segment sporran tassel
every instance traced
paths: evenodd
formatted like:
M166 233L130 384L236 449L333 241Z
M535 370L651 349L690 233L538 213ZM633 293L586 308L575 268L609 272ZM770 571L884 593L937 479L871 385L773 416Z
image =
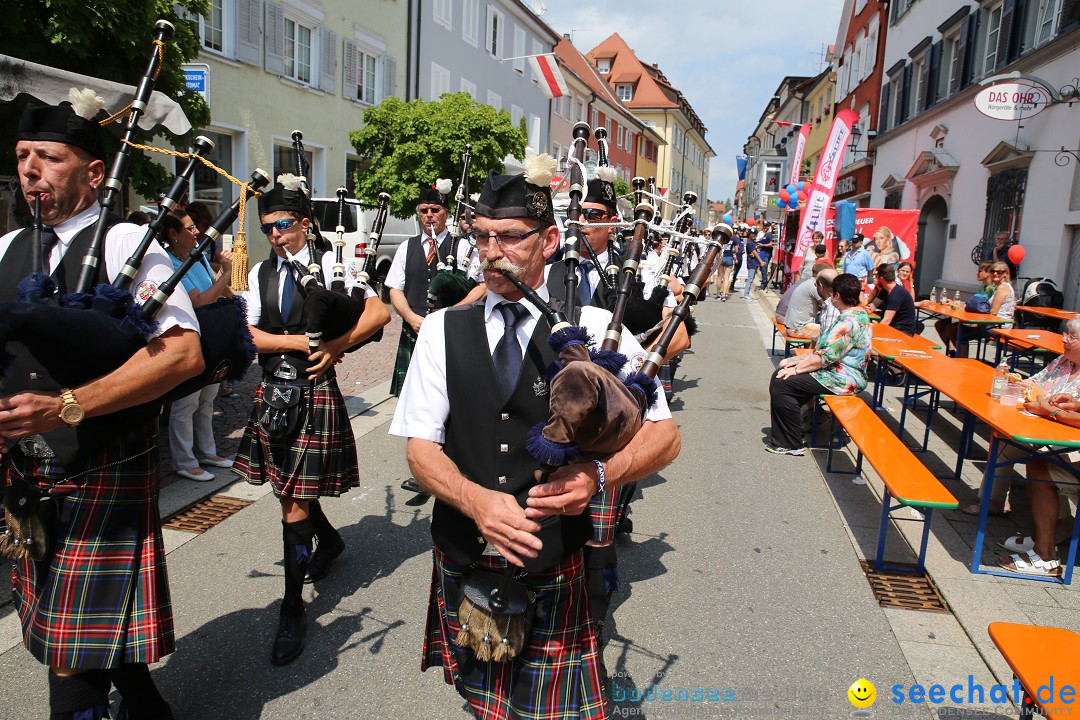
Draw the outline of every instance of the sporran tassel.
M525 646L526 636L525 619L523 615L492 614L474 603L467 597L463 597L458 612L459 617L465 618L455 639L457 646L471 649L480 661L508 662L522 652Z
M33 514L23 518L18 518L5 509L5 521L8 529L0 537L0 554L14 560L30 559L37 561L43 559L47 544L41 524Z

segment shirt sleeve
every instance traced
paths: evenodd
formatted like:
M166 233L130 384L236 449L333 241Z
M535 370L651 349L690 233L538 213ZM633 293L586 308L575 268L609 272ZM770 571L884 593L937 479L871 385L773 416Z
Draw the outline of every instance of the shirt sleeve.
M404 291L406 279L405 274L405 264L408 247L408 239L399 245L396 251L384 283L386 287Z
M620 376L624 377L631 373L639 370L647 357L647 353L628 329L624 325L618 351L627 357L628 361L620 372ZM603 336L611 317L610 312L590 306L581 308L581 320L595 341ZM646 412L644 417L645 421L658 421L672 418L662 387L657 381L657 395L655 403Z
M244 292L246 307L247 321L249 325L257 326L261 319L261 290L259 286L259 270L262 263L260 262L250 269L248 275L248 290Z
M133 281L133 294L137 302L145 303L162 283L172 275L174 270L171 258L157 242L152 242ZM145 231L143 227L127 223L119 223L108 231L106 246L106 268L109 278L113 278L138 246ZM157 337L174 327L198 331L199 327L190 298L185 290L178 288L170 296L155 318L158 328L150 337Z
M446 360L444 323L445 311L439 311L427 317L421 326L397 407L389 429L391 435L410 438L419 438L441 444L445 443L445 426L450 411L446 380Z

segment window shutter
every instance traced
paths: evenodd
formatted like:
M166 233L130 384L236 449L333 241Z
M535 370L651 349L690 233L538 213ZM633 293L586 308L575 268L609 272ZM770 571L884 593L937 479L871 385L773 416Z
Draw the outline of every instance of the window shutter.
M320 30L320 89L332 93L336 90L337 52L337 34L323 26Z
M265 67L266 71L281 76L285 75L284 56L285 49L284 28L284 13L282 5L276 2L270 1L266 3L266 48Z
M1058 34L1060 36L1073 30L1080 26L1080 0L1063 0L1060 20Z
M883 132L887 130L889 126L888 118L891 89L891 84L887 80L882 83L881 94L880 108L878 116L878 128L879 132Z
M258 66L262 64L262 11L261 0L238 0L233 6L236 14L237 40L237 59L242 62Z
M396 60L389 56L383 57L383 70L384 74L383 85L383 98L396 96L397 90L397 65Z
M356 43L348 38L343 38L343 51L342 96L347 99L352 100L358 100L357 90L358 82L358 65L357 48Z
M941 63L943 44L943 40L939 40L932 45L928 57L928 74L925 109L932 107L937 103L939 96L939 92L941 69Z
M901 102L901 109L898 124L902 124L910 117L911 103L910 93L913 70L912 64L908 63L904 68L902 75L900 96Z
M1008 51L1007 62L1012 62L1019 58L1025 49L1024 45L1025 31L1028 24L1029 17L1031 10L1031 2L1028 0L1016 0L1016 5L1013 18L1010 41L1008 45Z
M1013 33L1014 17L1016 13L1016 0L1004 0L1002 8L995 63L995 69L1001 68L1008 63L1008 50Z
M975 70L975 55L977 43L976 41L980 17L980 10L975 10L968 17L961 35L961 44L964 48L963 62L959 89L964 89L971 84Z

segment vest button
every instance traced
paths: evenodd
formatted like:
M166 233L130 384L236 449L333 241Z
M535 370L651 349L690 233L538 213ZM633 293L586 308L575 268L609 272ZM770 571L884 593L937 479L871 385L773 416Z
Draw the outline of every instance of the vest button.
M287 330L283 330L283 334L286 335L290 334L289 333L289 331Z
M508 453L509 451L509 445L507 444L500 444L499 449L500 453Z
M504 485L508 483L512 478L502 475L504 476L499 476L498 479L499 484Z
M502 421L506 421L510 419L510 414L508 413L501 413L500 418Z

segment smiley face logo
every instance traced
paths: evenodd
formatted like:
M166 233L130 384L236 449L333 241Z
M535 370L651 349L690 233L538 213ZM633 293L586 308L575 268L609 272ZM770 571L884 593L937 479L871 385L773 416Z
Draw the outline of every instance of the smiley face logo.
M848 698L852 705L860 709L864 709L870 707L876 699L876 690L873 684L861 677L848 688Z

